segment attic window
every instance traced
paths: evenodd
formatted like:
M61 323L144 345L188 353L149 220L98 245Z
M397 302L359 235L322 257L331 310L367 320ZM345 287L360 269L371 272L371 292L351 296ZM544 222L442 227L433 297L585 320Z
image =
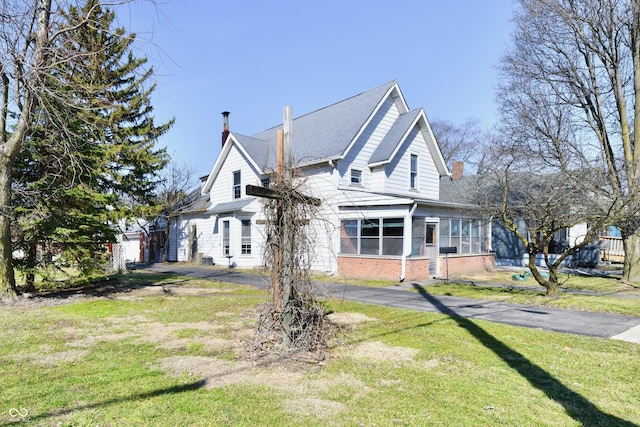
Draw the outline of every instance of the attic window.
M351 169L351 174L350 181L352 185L362 185L362 172L361 170Z

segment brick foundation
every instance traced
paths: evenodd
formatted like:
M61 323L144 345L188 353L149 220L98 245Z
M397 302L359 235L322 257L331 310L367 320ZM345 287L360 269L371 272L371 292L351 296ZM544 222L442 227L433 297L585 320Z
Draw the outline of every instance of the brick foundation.
M489 271L493 271L495 263L494 254L457 255L448 255L448 261L449 277L457 277L462 275ZM440 277L446 277L447 272L446 267L446 258L443 256L440 257Z
M338 257L338 276L367 279L378 279L398 281L402 274L402 258L398 257L358 256L346 256L342 255ZM420 257L416 258L406 258L405 281L429 279L429 258Z

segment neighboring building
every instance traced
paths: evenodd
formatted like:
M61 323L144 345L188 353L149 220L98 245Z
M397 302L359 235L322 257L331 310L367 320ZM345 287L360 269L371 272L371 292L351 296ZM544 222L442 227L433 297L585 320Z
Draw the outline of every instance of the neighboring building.
M318 217L312 223L317 244L312 268L317 271L352 277L369 277L393 280L414 280L443 275L447 259L449 274L492 268L494 263L489 244L492 226L472 216L468 207L454 200L441 200L440 179L449 180L450 175L423 109L410 110L397 83L393 81L342 101L294 119L292 126L292 148L294 163L306 176L305 193L322 201ZM245 185L267 185L276 167L277 126L249 137L229 130L226 111L222 150L198 195L185 205L172 223L169 239L169 261L192 261L197 256L211 258L219 265L231 263L240 267L262 267L263 229L264 220L261 201L245 194ZM442 247L454 252L440 256Z
M120 232L117 236L117 241L108 245L111 256L111 269L116 271L125 269L127 265L149 261L148 250L145 258L145 247L149 247L151 241L148 230L151 225L145 221L140 219L130 221L124 220L119 221L117 225Z
M489 245L495 256L495 267L528 267L529 256L522 242L498 220L493 220L491 226L490 241ZM441 180L440 190L441 200L446 201L464 203L464 212L470 214L475 211L477 216L481 216L474 200L478 195L478 191L492 184L482 175L463 176L461 172L457 175L453 173L453 180L445 179ZM611 254L611 247L616 241L616 237L607 236L606 233L601 233L596 241L572 255L566 258L563 265L595 267L599 262L600 258L606 258L611 255L617 255L621 252L617 249ZM556 231L550 243L548 255L552 262L571 247L583 242L588 230L587 223L582 223ZM517 219L516 224L523 235L528 235L524 219ZM536 257L536 265L545 267L544 255L540 252ZM463 170L463 163L454 161L454 169ZM607 228L608 232L616 232Z

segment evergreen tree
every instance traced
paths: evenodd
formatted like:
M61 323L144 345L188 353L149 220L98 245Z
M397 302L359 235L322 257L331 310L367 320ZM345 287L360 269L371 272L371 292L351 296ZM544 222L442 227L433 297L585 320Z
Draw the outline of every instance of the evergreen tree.
M149 82L153 69L145 69L146 58L135 58L131 50L136 35L127 34L123 28L112 28L115 15L113 11L101 7L99 0L88 0L82 9L71 7L65 15L61 37L48 59L53 64L44 84L47 89L16 163L13 191L14 213L14 248L23 249L24 259L16 265L27 273L27 284L33 284L33 272L50 259L46 253L63 252L67 260L79 264L85 273L102 261L106 242L114 242L116 230L112 226L118 219L144 215L154 197L154 189L160 171L168 161L165 150L156 148L157 138L168 131L173 121L156 126L152 115L151 96L155 86Z

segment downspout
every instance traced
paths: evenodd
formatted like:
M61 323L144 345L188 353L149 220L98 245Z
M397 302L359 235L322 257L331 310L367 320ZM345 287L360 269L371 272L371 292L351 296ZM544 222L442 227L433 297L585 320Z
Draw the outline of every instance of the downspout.
M401 275L399 281L399 282L403 282L406 276L406 259L409 254L410 256L410 248L408 255L405 250L403 253L401 261ZM417 208L417 203L414 203L406 218L408 218L408 223L411 224L411 220L415 211ZM409 239L409 242L411 242L411 239Z

